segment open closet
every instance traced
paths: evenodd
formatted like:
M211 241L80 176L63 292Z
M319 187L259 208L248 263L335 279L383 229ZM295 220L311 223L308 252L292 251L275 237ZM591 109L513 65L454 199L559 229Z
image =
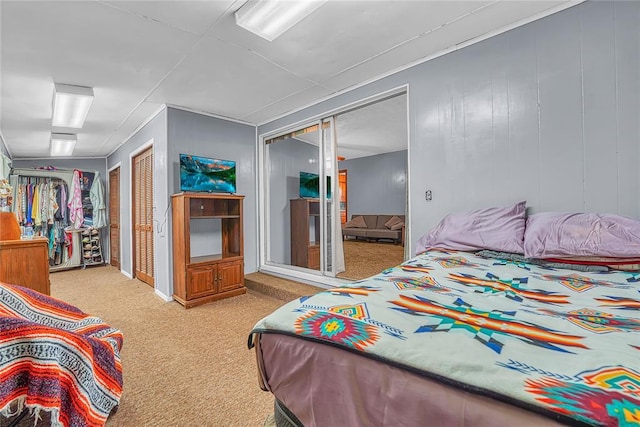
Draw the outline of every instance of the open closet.
M75 169L27 169L13 168L10 177L10 183L13 189L13 201L12 210L18 221L23 239L36 238L45 238L48 242L48 258L51 271L91 265L100 265L105 263L102 253L102 234L101 229L107 225L106 216L106 204L104 200L104 187L97 171L83 171Z

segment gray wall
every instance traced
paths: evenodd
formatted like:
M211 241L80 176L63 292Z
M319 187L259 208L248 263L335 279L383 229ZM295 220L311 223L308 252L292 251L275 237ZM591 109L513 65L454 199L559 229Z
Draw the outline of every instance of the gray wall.
M339 170L347 170L348 219L354 214L405 214L406 204L407 149L394 152L352 159L339 162Z
M163 297L170 298L173 292L173 288L170 269L171 251L169 239L170 233L168 218L169 194L167 190L169 181L167 170L167 111L165 108L113 153L107 160L108 170L120 163L120 219L121 241L121 270L132 276L131 231L132 220L131 213L131 187L132 183L131 174L131 154L139 151L141 147L153 139L154 171L154 187L153 191L154 205L154 252L156 268L155 273L155 288Z
M173 108L168 108L168 156L169 186L163 190L171 195L180 191L179 178L179 154L183 153L236 161L236 188L237 194L245 196L243 205L244 223L245 272L249 273L257 271L257 224L256 165L255 126L243 124ZM170 235L171 223L170 219L168 225ZM197 252L203 248L196 247Z
M609 212L640 218L639 128L640 106L640 2L586 2L545 18L392 75L259 127L258 133L263 134L405 84L409 85L409 132L410 238L413 249L418 238L434 226L446 213L483 207L504 205L526 200L533 211L576 211ZM424 190L433 190L433 202L425 201Z
M12 167L17 168L33 168L51 166L62 169L75 169L89 171L98 171L106 190L106 158L76 159L63 159L49 158L47 159L18 159L12 160Z
M4 154L7 157L11 158L5 144L4 140L1 135L0 138L0 153Z
M290 200L299 198L300 171L319 174L318 156L319 152L318 147L299 140L289 138L268 145L269 166L269 193L268 197L269 213L268 235L269 255L268 261L291 265L291 253Z

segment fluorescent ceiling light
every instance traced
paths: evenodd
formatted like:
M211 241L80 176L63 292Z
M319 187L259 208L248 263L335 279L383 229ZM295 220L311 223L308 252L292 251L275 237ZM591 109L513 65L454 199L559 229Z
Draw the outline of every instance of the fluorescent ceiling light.
M236 24L261 37L269 41L272 41L318 8L328 0L250 0L241 7L235 14L236 20Z
M94 96L93 89L89 87L75 86L55 83L53 103L53 112L52 125L55 127L78 128L82 128L92 102Z
M69 156L72 154L77 141L77 136L74 134L68 134L52 133L51 135L50 156Z

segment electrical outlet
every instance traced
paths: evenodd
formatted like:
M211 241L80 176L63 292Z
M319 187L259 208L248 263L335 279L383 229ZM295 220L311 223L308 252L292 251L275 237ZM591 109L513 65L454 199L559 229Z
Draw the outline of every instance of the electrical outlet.
M426 201L431 201L432 199L432 192L431 190L427 190L425 194L425 197Z

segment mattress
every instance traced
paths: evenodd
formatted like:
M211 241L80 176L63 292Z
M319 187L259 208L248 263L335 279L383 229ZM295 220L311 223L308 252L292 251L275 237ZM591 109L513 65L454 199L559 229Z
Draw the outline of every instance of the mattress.
M273 393L305 426L340 425L423 425L427 419L435 425L632 425L640 419L640 275L636 272L582 272L468 253L430 251L365 280L292 301L260 321L252 331L251 344L255 344L263 387Z

